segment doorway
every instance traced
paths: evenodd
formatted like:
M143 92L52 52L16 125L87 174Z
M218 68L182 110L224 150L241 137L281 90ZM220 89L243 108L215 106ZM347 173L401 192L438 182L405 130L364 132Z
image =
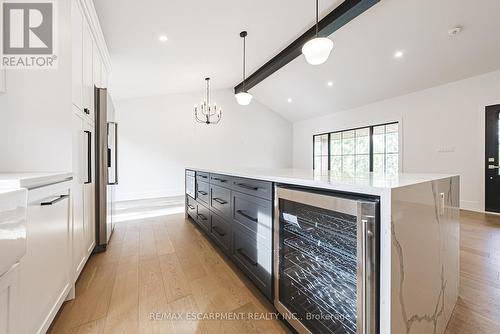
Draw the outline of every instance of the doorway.
M500 105L486 106L486 116L485 131L486 135L485 160L485 211L500 213L500 150L500 143L499 139L500 135Z

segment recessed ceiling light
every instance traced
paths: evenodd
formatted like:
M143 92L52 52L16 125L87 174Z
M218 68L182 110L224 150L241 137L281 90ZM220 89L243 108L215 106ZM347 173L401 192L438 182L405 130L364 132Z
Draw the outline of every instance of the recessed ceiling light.
M164 42L166 42L168 39L166 35L160 35L159 37L159 41Z
M287 101L289 103L291 103L293 101L292 98L288 98Z
M448 31L449 36L455 36L459 34L462 30L463 28L461 26L457 26L455 27L454 27Z
M403 51L396 51L394 55L394 58L398 59L403 57L404 53Z
M327 84L327 86L331 87L332 85L333 87L333 82L332 81L328 81Z

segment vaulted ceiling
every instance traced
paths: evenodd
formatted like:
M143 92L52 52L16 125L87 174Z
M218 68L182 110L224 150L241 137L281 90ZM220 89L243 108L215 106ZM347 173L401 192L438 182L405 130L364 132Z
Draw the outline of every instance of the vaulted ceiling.
M307 65L302 56L296 59L251 90L256 99L291 121L304 119L346 109L491 71L500 69L500 0L381 0L378 4L330 36L335 44L329 62L319 66ZM213 77L212 88L232 88L241 81L241 30L248 30L247 49L247 72L251 73L280 51L312 25L314 21L314 0L296 0L208 1L160 0L94 0L110 52L113 68L110 86L115 99L203 90L205 76ZM342 0L322 0L319 5L323 16L338 5ZM456 26L463 26L462 33L450 37L448 30ZM163 44L157 38L164 33L169 40ZM393 56L399 50L404 55L398 59Z

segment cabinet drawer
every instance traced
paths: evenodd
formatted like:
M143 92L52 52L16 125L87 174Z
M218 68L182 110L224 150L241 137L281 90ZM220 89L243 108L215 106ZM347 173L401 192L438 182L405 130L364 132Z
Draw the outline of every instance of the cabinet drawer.
M244 232L235 226L232 232L232 239L233 245L232 256L235 262L248 276L264 294L267 298L271 299L271 294L272 278L271 274L272 270L272 253L270 249L263 247Z
M210 213L208 208L201 204L198 204L197 209L197 217L196 221L205 231L210 232Z
M232 179L230 176L218 174L210 174L210 184L212 184L223 187L230 188L231 188Z
M197 203L194 199L189 196L186 196L186 209L189 216L195 220L197 219Z
M196 198L201 201L205 203L207 206L209 203L209 184L206 182L202 182L197 179L196 184Z
M229 218L231 217L231 193L230 189L225 188L213 185L210 185L210 208L218 211L222 215Z
M250 179L240 178L234 178L232 182L232 189L243 193L259 197L270 200L272 199L272 183L270 182Z
M254 234L256 239L270 248L272 247L272 202L255 197L243 194L237 192L233 192L233 220L249 229Z
M230 250L231 240L231 224L221 217L216 214L211 213L211 228L210 233L213 238L220 246L227 254Z
M196 177L197 181L209 182L209 173L203 172L196 172Z

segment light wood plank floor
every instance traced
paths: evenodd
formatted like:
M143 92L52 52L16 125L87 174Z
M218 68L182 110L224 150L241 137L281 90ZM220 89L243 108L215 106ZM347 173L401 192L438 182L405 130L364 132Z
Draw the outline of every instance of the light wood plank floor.
M48 333L94 334L111 333L175 333L179 334L204 333L284 333L290 332L280 321L247 319L242 321L220 320L171 320L161 317L164 312L229 312L248 314L266 312L272 312L272 307L243 275L189 222L181 215L177 214L120 223L116 228L107 252L91 257L77 283L75 300L65 303ZM464 211L461 215L461 281L460 296L446 334L500 334L500 216L489 216ZM150 320L152 312L158 312L159 320Z

